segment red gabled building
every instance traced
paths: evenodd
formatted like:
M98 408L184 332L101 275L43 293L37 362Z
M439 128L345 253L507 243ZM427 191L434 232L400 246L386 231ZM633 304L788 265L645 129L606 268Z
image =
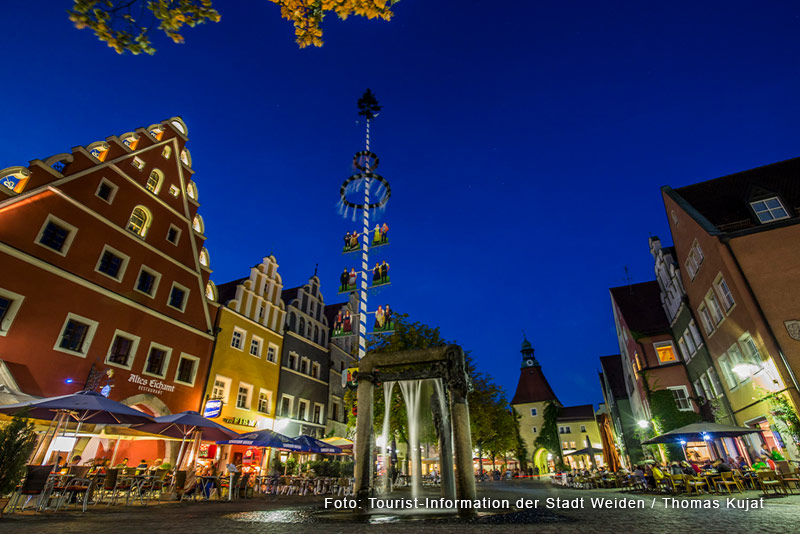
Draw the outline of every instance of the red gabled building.
M82 390L87 381L99 390L106 384L109 397L156 415L199 409L213 342L212 317L216 290L210 280L209 256L203 245L205 239L187 143L187 127L177 116L151 127L75 148L70 152L31 162L28 167L11 167L0 172L0 359L22 392L49 397Z

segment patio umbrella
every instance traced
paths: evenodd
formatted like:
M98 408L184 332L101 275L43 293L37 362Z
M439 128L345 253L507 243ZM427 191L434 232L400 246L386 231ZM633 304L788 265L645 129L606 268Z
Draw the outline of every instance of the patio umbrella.
M211 420L204 417L195 411L185 411L179 413L156 417L155 422L138 425L132 428L139 431L179 438L183 440L176 465L180 467L186 457L184 447L187 440L190 436L194 439L192 460L196 461L197 453L202 439L209 441L220 441L237 438L237 433Z
M344 451L351 450L353 449L353 441L342 437L331 437L329 438L325 438L321 440L329 445L335 446L340 448Z
M29 418L55 421L55 429L50 436L49 429L34 455L33 464L42 462L47 449L63 424L70 420L78 423L77 433L83 423L100 424L131 424L151 422L153 418L142 412L116 401L109 399L94 391L81 391L73 394L42 399L4 406L0 406L0 412L13 415L17 414Z
M342 454L342 449L310 436L302 435L293 439L296 443L300 444L303 452L319 453L326 454Z
M604 450L593 447L585 447L585 448L563 454L565 456L580 455L588 455L601 454Z
M749 428L705 422L700 422L681 427L655 437L642 443L643 444L652 444L671 443L683 441L703 441L707 439L713 439L727 437L735 437L753 433L758 433L760 429Z
M289 450L302 451L303 447L292 439L271 430L263 430L241 434L232 439L223 440L217 442L218 444L241 445L263 448L275 448Z

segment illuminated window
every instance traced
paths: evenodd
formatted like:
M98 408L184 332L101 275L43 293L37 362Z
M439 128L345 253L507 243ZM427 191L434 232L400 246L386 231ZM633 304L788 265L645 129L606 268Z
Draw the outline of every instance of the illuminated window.
M162 157L166 158L164 159L168 159L172 156L171 155L172 150L170 146L165 146L162 152Z
M654 347L657 353L660 364L675 362L677 359L673 346L671 342L664 342L660 343L654 343Z
M189 167L191 167L192 163L191 162L191 156L188 150L189 149L183 148L180 154L180 161Z
M698 308L698 314L702 322L707 335L710 335L714 332L715 328L711 315L707 308L705 303Z
M735 374L732 370L732 366L730 362L727 354L723 354L718 360L724 378L729 390L732 390L738 386L738 380Z
M127 227L128 230L142 238L145 237L151 222L151 216L148 210L141 206L137 206L132 212Z
M199 263L205 267L209 267L210 262L209 258L209 254L206 248L204 246L200 253L199 258Z
M771 198L749 203L762 224L776 220L788 218L789 216L786 210L778 197L771 197Z
M169 191L170 195L176 198L178 197L180 193L180 189L176 186L175 185L171 185Z
M187 196L193 200L198 200L198 193L196 184L192 181L191 181L187 184L186 188L186 192Z
M237 398L236 407L242 409L250 409L250 400L252 392L252 385L240 383L237 394Z
M202 217L198 214L197 213L194 217L192 225L193 229L197 232L201 234L205 233L204 232L204 223Z
M270 413L271 396L271 392L260 388L259 395L257 411L261 413L268 414Z
M151 172L149 176L146 184L146 188L151 192L155 194L159 192L163 178L161 173L157 168Z
M145 163L142 159L138 157L134 157L132 161L132 166L141 171L144 167Z
M135 134L125 134L121 140L123 144L130 149L134 150L137 148L139 140Z
M739 340L739 343L742 349L743 357L743 361L756 366L761 365L762 361L760 354L754 340L749 333L745 333Z
M216 375L212 391L211 398L221 400L225 403L227 403L228 393L230 389L231 379L220 375Z
M216 286L210 279L206 286L205 294L207 299L211 301L217 301L218 294Z

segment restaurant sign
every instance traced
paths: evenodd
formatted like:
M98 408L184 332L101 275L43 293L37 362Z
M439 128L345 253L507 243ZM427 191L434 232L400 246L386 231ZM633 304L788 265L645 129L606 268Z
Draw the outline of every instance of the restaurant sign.
M175 386L166 384L160 380L156 379L150 379L144 378L136 374L130 374L128 381L138 385L139 390L159 395L163 392L174 392Z
M223 417L223 422L236 425L252 427L256 427L257 421L244 418L234 417Z
M211 399L206 401L203 412L203 417L212 419L217 417L220 415L222 407L222 400L218 399Z

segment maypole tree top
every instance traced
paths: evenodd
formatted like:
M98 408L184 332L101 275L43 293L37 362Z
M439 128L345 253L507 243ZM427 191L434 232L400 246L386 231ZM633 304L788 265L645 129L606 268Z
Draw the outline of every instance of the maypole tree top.
M371 120L377 117L382 108L379 104L375 96L369 88L368 88L358 101L359 115L364 117L368 120Z

